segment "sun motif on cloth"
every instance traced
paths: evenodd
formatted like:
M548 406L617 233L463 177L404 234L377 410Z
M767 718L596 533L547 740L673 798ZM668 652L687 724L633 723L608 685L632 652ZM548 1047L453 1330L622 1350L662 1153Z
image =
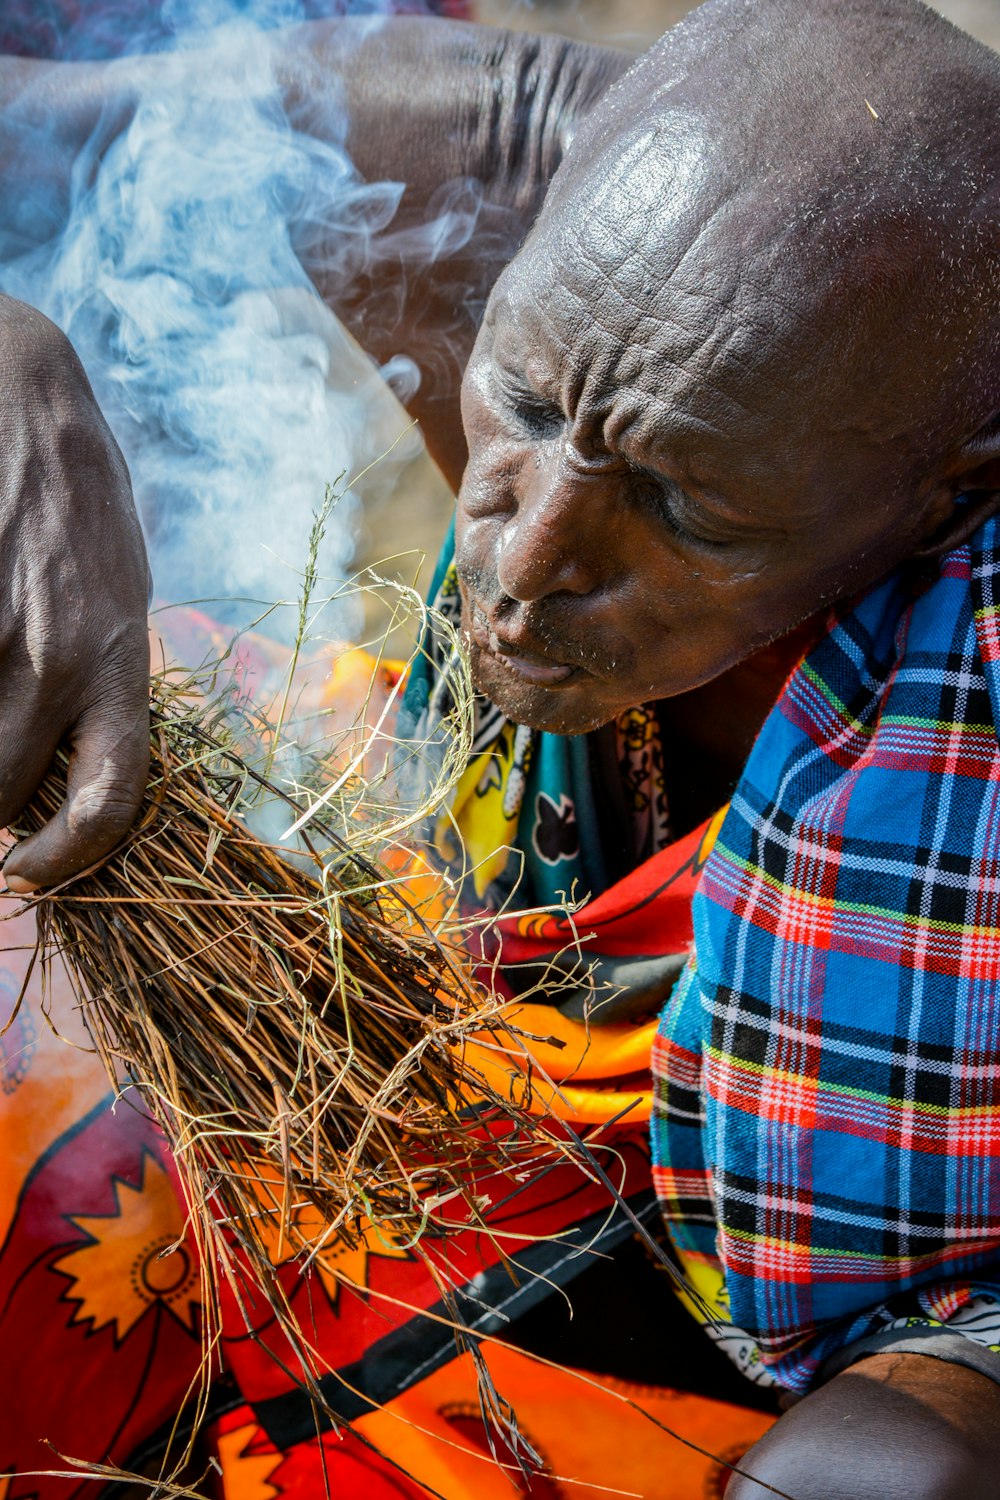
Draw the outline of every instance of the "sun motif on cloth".
M373 1256L391 1259L407 1259L407 1252L399 1243L376 1235L369 1226L354 1246L337 1244L321 1253L317 1258L317 1266L326 1291L332 1305L336 1305L342 1284L354 1290L366 1290L368 1286L369 1262Z
M197 1331L200 1302L198 1269L192 1252L183 1241L185 1218L169 1175L148 1151L143 1155L140 1179L137 1186L118 1176L112 1178L116 1207L110 1215L69 1215L69 1221L89 1238L55 1262L52 1269L69 1278L71 1285L64 1294L65 1299L78 1304L72 1323L91 1322L94 1331L112 1323L119 1344L149 1309L161 1306L193 1334Z
M396 1241L377 1234L368 1223L359 1233L354 1245L347 1245L332 1235L318 1253L313 1263L332 1307L336 1307L342 1285L355 1292L366 1292L369 1281L369 1263L374 1255L389 1260L406 1260L406 1250ZM324 1237L327 1225L313 1208L309 1213L301 1210L295 1217L295 1232L290 1245L286 1240L281 1257L277 1259L277 1232L268 1232L271 1262L275 1265L282 1265L302 1253L304 1245L314 1245Z

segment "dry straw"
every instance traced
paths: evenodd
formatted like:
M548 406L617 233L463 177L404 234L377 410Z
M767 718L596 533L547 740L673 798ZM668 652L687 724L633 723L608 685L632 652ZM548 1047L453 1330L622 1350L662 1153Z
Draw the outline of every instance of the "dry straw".
M479 1195L485 1176L523 1172L576 1149L571 1139L526 1113L528 1054L504 1021L502 1001L473 976L448 922L429 923L396 860L383 862L444 800L466 762L473 695L463 654L453 639L453 715L431 760L430 788L414 808L389 796L387 772L365 779L370 736L351 732L321 753L296 757L296 780L278 780L277 728L212 678L163 671L151 684L151 769L140 815L130 833L99 863L29 901L37 915L43 984L54 964L63 964L99 1056L123 1099L149 1111L163 1129L176 1160L202 1268L207 1391L212 1350L220 1334L219 1283L223 1276L244 1306L263 1293L293 1349L302 1379L321 1409L321 1356L309 1348L276 1265L295 1258L302 1269L319 1260L336 1277L336 1252L371 1235L422 1254L447 1301L447 1237L472 1225L489 1233ZM499 1095L468 1061L463 1044L471 1036L512 1056L522 1076L516 1100ZM22 837L45 824L65 798L67 761L62 753L15 829ZM308 589L300 619L299 646L305 635ZM296 835L269 841L262 827ZM277 718L289 711L286 691Z
M287 1244L293 1233L291 1208L310 1203L337 1234L349 1239L363 1218L397 1239L413 1239L437 1218L434 1207L443 1196L460 1195L481 1146L470 1134L466 1107L471 1089L495 1108L510 1109L464 1068L462 1038L506 1029L497 999L472 979L459 953L423 921L398 874L351 849L335 830L315 817L296 857L257 836L240 813L260 808L255 792L288 804L290 820L302 811L287 792L261 780L244 757L206 722L206 712L160 677L152 693L152 766L142 812L130 835L100 864L35 900L44 963L64 962L105 1068L126 1094L140 1092L166 1131L200 1209L225 1219L247 1245L260 1238L262 1213ZM56 811L66 792L63 756L21 820L24 833L40 826Z

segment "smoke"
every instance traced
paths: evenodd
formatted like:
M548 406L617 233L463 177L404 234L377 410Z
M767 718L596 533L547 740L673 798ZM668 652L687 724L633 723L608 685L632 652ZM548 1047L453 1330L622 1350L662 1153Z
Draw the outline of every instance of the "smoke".
M41 309L65 330L79 353L130 467L160 600L213 599L212 613L238 626L260 613L255 601L294 597L306 538L327 483L360 470L395 440L407 422L385 385L317 296L300 259L302 247L322 241L328 250L325 269L345 281L366 263L376 238L389 229L404 188L398 182L363 183L343 147L347 126L334 91L324 98L324 139L297 132L285 116L260 28L306 17L307 7L278 0L212 0L157 8L145 28L130 0L128 20L109 6L87 12L88 24L64 31L57 51L74 56L101 55L111 29L119 28L117 50L173 49L149 69L138 106L119 135L100 127L74 164L68 205L54 234L51 195L19 195L15 232L0 237L0 289ZM475 196L460 188L449 200L408 253L435 254L469 237L477 220ZM348 496L331 518L320 559L320 572L335 581L351 567L356 501ZM418 379L413 363L400 356L385 373L398 388ZM327 628L344 634L359 625L344 605ZM272 614L267 629L288 636L295 610ZM379 482L391 483L391 464Z
M421 0L228 0L224 7L216 0L4 0L0 20L0 53L64 60L104 60L124 55L168 50L195 42L209 30L232 19L245 19L261 30L290 23L339 15L382 16L389 13L426 13L430 8L448 14L454 7L446 0L436 6Z

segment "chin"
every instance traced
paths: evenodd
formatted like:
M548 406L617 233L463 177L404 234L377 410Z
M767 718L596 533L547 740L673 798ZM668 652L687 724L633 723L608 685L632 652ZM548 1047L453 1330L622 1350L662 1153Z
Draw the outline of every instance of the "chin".
M580 680L555 689L540 687L524 682L473 643L471 653L472 680L477 690L489 699L514 723L547 732L566 736L583 734L598 728L614 719L620 710L601 708L594 680L584 675Z

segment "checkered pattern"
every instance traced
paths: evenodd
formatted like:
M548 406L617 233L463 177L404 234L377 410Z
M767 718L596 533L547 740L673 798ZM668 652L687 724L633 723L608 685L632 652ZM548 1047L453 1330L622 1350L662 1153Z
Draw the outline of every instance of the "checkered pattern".
M874 1327L894 1298L934 1286L940 1305L961 1306L976 1288L1000 1287L1000 682L1000 531L992 521L944 563L934 584L916 597L899 576L878 587L844 618L795 673L760 736L705 870L694 906L695 956L662 1021L657 1047L656 1181L668 1223L685 1262L722 1265L733 1323L746 1330L782 1383L803 1389L821 1359Z

